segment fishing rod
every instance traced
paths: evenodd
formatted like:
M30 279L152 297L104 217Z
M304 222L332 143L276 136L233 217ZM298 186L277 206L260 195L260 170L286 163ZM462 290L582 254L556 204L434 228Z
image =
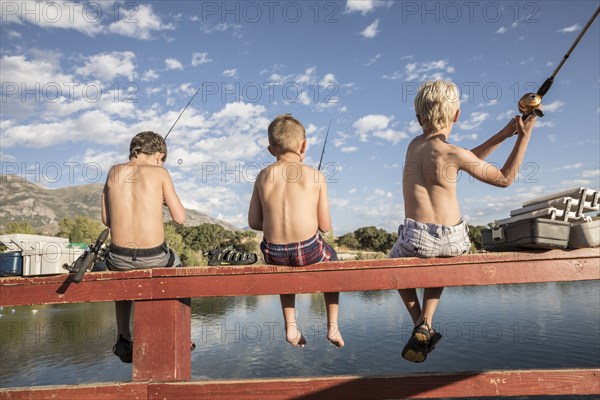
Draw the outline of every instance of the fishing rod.
M192 97L190 99L187 104L180 113L179 115L167 133L164 138L166 142L166 140L170 133L177 123L183 114L196 96L203 86L205 84L202 84L196 91Z
M320 171L323 158L325 151L327 141L330 128L332 121L333 120L330 120L326 133L326 135L322 151L320 159L318 166L318 170Z
M600 12L600 5L582 30L572 45L550 77L546 79L542 85L536 93L527 93L520 99L518 105L519 111L523 114L522 119L525 120L529 115L534 114L539 117L543 117L544 113L539 108L541 104L543 96L548 92L554 82L555 77L574 49Z

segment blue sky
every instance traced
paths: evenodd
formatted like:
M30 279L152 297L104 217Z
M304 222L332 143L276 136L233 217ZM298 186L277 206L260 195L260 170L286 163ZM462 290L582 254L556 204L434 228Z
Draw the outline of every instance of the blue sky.
M138 131L151 130L165 134L197 88L203 87L170 135L167 166L184 205L244 227L255 174L272 160L266 149L266 127L277 114L291 113L304 123L309 137L308 163L318 162L329 121L331 128L324 158L334 228L336 235L372 224L393 232L404 216L401 183L402 165L408 141L421 132L414 118L413 98L421 81L439 78L454 80L461 90L461 117L449 140L471 149L502 128L516 112L516 101L525 93L536 89L552 72L600 1L471 2L437 1L244 2L190 1L120 2L32 2L1 1L1 147L2 173L15 173L49 188L103 182L110 165L127 160L129 139ZM595 22L558 75L553 87L544 99L546 116L538 121L517 182L505 189L490 187L462 175L457 186L462 214L472 224L483 224L505 217L527 199L578 186L599 187L600 131L600 22ZM511 139L487 160L502 165L513 144Z

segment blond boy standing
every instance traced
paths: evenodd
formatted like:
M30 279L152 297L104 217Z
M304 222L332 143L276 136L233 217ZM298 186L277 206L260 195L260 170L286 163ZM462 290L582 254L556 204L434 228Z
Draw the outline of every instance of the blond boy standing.
M462 221L456 191L459 170L465 171L479 181L499 187L507 187L513 182L524 156L536 118L532 115L524 122L519 115L513 119L499 132L484 143L470 151L450 144L447 140L460 114L459 91L452 82L439 80L423 83L414 101L416 116L423 130L422 134L412 140L408 146L403 174L403 191L405 214L404 224L399 226L398 239L391 251L390 257L451 257L467 253L470 248L467 224ZM444 288L424 288L422 309L415 289L400 289L399 293L414 323L414 330L402 353L404 358L413 362L423 362L441 336L431 328L433 317ZM503 167L499 169L483 160L490 154L506 139L512 137L516 130L518 135L513 148Z
M288 113L275 118L268 127L269 151L276 158L275 162L261 171L256 180L249 208L248 219L250 228L263 231L264 238L260 246L267 264L301 266L320 262L337 260L337 253L321 236L319 232L328 232L331 228L331 222L325 178L321 172L304 164L307 143L304 126ZM303 347L306 342L296 322L295 309L295 294L280 295L283 312L287 341L294 346ZM338 328L339 293L324 293L327 311L328 338L335 346L342 347L344 342Z

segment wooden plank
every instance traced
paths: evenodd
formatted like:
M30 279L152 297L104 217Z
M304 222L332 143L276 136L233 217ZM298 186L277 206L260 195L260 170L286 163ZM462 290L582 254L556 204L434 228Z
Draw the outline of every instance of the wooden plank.
M149 385L149 399L188 400L200 399L241 400L245 399L276 400L298 399L307 400L357 400L403 398L449 398L468 397L562 395L600 395L600 369L567 369L565 370L513 370L476 373L421 374L393 377L337 377L280 379L170 383L158 383Z
M179 300L166 300L136 301L134 313L134 339L132 381L179 381L191 379L191 357L190 353L191 335L191 299L181 299Z
M455 373L434 373L379 377L344 376L242 380L200 381L170 383L150 382L123 383L119 382L82 385L0 389L0 400L40 400L49 398L115 400L119 399L180 400L208 399L233 400L243 399L278 400L296 399L311 400L351 400L355 399L374 400L394 398L445 398L515 396L600 395L600 369L573 369L543 370L514 370Z
M280 266L256 265L241 267L210 267L168 268L123 272L88 273L79 285L65 281L65 276L25 278L21 277L0 278L0 306L9 306L121 300L127 299L138 300L216 296L259 295L287 293L303 293L335 291L377 290L418 287L453 286L562 281L591 280L600 279L600 248L561 251L476 254L444 259L422 259L414 258L332 262L327 262L299 268Z
M0 389L0 400L36 400L59 399L83 399L106 400L144 400L148 399L148 387L147 383L101 383L99 384L92 384L65 386L49 386L26 388Z

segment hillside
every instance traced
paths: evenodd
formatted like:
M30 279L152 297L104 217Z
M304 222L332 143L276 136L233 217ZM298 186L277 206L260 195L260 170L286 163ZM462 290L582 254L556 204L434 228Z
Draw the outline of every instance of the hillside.
M100 204L103 185L99 184L90 184L54 189L47 189L15 175L0 175L0 228L4 228L10 221L26 221L43 234L55 234L58 229L58 221L68 216L81 215L100 220ZM211 217L195 210L187 209L187 217L186 226L193 226L205 223L211 223L220 225L227 229L236 230L237 228L226 222ZM165 221L169 220L167 212L165 208Z

